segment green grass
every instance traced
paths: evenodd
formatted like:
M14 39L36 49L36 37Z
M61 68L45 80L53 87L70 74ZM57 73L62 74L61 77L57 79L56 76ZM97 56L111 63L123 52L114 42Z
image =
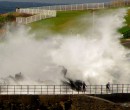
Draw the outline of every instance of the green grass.
M82 16L88 12L89 11L63 11L65 12L61 11L63 12L57 12L57 17L46 19L31 23L32 24L28 24L32 27L32 31L39 30L43 30L41 29L46 30L48 30L54 33L64 33L69 32L72 26L74 27L78 27L79 23L77 23L77 17L78 19L81 15Z
M79 33L81 33L83 31L84 25L81 21L80 23L79 20L76 20L82 16L87 15L85 14L89 14L93 11L89 10L90 11L65 11L57 12L57 17L46 19L35 22L34 22L28 25L32 27L31 32L35 32L39 34L39 36L40 37L45 36L43 35L42 35L42 31L40 30L44 30L43 31L48 33L48 31L51 31L51 33L60 34L60 33L65 34L72 32ZM130 10L128 10L127 16L125 16L126 21L125 21L127 25L119 29L120 34L121 33L124 33L129 30L130 30ZM98 12L98 14L102 13L102 10ZM89 25L89 22L87 26L89 27L90 23ZM41 33L41 36L40 34L38 33Z

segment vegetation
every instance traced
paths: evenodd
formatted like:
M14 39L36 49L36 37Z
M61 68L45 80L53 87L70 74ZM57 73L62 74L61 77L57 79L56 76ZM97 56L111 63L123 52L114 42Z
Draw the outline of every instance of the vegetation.
M15 16L11 13L10 13L6 15L0 15L0 27L2 27L6 22L10 22L15 20Z
M130 10L128 10L126 17L125 15L125 20L126 26L125 26L120 29L119 28L119 32L123 34L123 39L127 39L130 38Z

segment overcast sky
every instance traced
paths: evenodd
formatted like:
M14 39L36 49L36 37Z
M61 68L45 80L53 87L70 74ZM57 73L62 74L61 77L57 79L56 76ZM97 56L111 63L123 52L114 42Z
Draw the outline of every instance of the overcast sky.
M37 2L50 3L81 3L94 2L108 2L113 0L0 0L1 1L11 1L24 2Z

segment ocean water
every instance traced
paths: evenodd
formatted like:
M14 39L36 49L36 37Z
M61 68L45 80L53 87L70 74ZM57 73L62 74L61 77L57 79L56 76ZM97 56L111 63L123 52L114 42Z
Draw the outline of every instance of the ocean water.
M29 2L10 2L4 1L0 1L0 14L7 13L7 12L11 12L15 11L16 8L21 8L34 7L46 6L50 5L54 5L56 4L48 3L43 3Z
M22 1L18 0L0 0L0 14L10 12L16 11L14 10L19 7L19 8L34 7L46 6L57 5L61 4L61 5L65 4L69 4L84 3L90 3L90 2L92 3L97 2L95 3L100 2L109 2L112 0L73 0L69 1L63 0L20 0Z

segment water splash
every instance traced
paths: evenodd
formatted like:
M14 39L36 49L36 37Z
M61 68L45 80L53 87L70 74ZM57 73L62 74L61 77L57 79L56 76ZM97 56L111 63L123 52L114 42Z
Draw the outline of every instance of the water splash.
M0 43L0 67L1 81L10 78L7 76L11 75L14 79L15 74L20 72L24 75L24 80L17 82L17 84L60 84L62 79L64 81L64 76L62 73L62 66L68 69L66 76L74 80L84 80L88 84L103 84L108 82L115 83L128 83L130 78L129 77L130 70L129 69L130 65L129 61L126 56L130 51L126 49L120 44L119 38L120 39L122 35L117 32L117 29L124 25L124 17L127 11L123 9L118 9L114 10L105 11L105 13L95 14L95 22L94 27L95 29L93 34L93 28L90 26L88 30L87 24L84 33L76 35L72 35L65 36L61 35L57 37L57 36L52 34L53 37L47 36L46 39L38 40L35 39L35 35L29 33L29 28L25 26L17 26L15 27L9 26L3 43ZM87 17L85 16L79 19L80 21L85 23L89 21L91 25L92 21L91 16ZM16 82L11 79L7 84L16 84Z

